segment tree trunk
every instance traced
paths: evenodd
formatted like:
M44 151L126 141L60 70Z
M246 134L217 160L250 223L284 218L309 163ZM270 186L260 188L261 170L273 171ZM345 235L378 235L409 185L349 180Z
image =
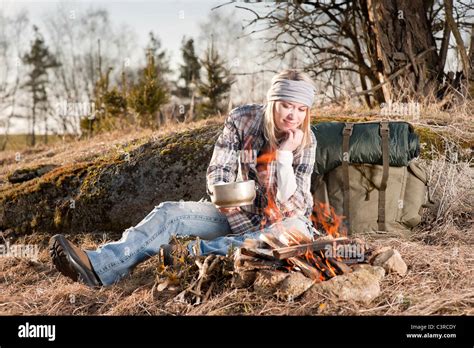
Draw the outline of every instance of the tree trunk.
M32 119L31 138L31 142L30 145L33 146L35 146L36 141L35 136L36 116L36 95L34 92L33 97L32 116L31 115Z
M184 121L189 122L190 122L194 120L194 115L195 97L195 91L193 88L191 98L190 107L188 115L188 118Z
M438 78L440 59L435 49L435 41L426 14L426 10L423 0L414 0L410 1L402 0L383 0L377 1L371 0L367 2L369 15L375 36L377 71L380 82L385 83L383 90L385 99L396 100L399 92L408 97L423 97L428 95L439 86ZM411 63L411 67L395 78L390 79L391 76ZM417 56L431 49L428 53L418 60Z
M464 74L465 77L468 77L470 68L469 65L469 61L465 46L458 28L455 22L453 15L453 0L444 0L446 17L446 20L453 35L457 46L457 50L460 56Z
M474 97L474 23L471 28L471 36L470 40L469 57L470 67L471 67L469 75L469 94Z
M444 25L443 37L440 50L440 58L438 71L441 73L444 71L444 67L446 62L447 55L451 33L450 26L449 27L447 20Z

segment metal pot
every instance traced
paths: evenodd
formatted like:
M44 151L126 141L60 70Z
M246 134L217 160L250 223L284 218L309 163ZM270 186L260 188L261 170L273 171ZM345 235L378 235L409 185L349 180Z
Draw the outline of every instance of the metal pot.
M222 208L237 207L247 205L251 205L256 197L255 182L254 180L247 180L245 181L239 181L228 183L222 183L214 185L210 185L209 190L211 194L210 196L212 201L216 206L218 208Z

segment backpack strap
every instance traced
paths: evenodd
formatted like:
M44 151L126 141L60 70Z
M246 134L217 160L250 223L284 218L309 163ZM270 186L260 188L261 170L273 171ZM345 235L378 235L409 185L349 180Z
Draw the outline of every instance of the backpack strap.
M345 126L343 130L342 157L342 163L343 185L343 213L345 217L345 220L348 231L350 231L350 194L349 171L350 154L349 152L350 148L349 143L353 130L354 123L347 122L349 123L345 123Z
M385 218L385 209L386 197L385 197L389 172L389 125L388 121L380 121L380 128L382 156L382 160L383 170L381 183L379 193L378 216L378 227L379 231L386 231Z

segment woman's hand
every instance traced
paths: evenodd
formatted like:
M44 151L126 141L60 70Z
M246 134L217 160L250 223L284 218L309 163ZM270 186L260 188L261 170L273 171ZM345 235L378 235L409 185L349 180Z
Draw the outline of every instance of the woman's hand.
M227 213L231 213L235 212L240 211L240 208L238 207L232 207L228 208L218 208L220 212L225 214Z
M291 130L291 129L287 131L287 139L280 144L279 149L279 150L286 151L295 151L297 148L302 142L304 133L301 129L297 129Z

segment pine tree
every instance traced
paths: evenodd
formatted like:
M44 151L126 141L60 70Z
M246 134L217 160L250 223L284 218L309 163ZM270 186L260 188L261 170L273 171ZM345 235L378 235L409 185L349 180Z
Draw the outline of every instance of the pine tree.
M169 97L168 92L166 87L160 79L157 70L154 57L151 51L148 51L147 58L147 65L143 71L143 75L140 81L137 85L133 86L129 96L129 104L138 114L141 126L154 128L158 125L156 121L157 113L160 107L168 101Z
M122 80L121 91L116 85L110 89L110 74L114 67L108 67L105 73L102 72L101 40L98 38L98 65L97 69L99 78L95 83L93 93L94 106L95 106L93 114L81 119L80 126L82 131L86 131L90 137L96 132L108 131L127 126L131 123L128 117L126 81L122 68Z
M113 69L110 66L105 74L101 74L99 79L96 83L94 90L95 110L94 118L89 118L83 122L83 125L87 127L90 136L95 132L108 131L119 128L128 122L127 117L127 100L122 91L121 92L116 85L110 89L109 80L110 73Z
M167 79L167 75L171 73L170 65L166 50L161 50L161 40L151 31L149 34L149 41L145 49L146 58L150 54L152 55L155 63L155 69L158 77L162 83L166 83Z
M206 52L205 58L201 62L206 71L207 77L207 83L201 82L198 88L200 93L205 99L203 103L199 106L200 117L205 118L212 115L219 114L224 111L225 107L222 105L224 100L228 96L231 86L235 81L232 78L230 71L225 66L225 61L221 58L216 50L212 39L211 45Z
M30 117L31 123L30 145L34 146L36 142L35 133L38 111L46 112L48 98L47 94L48 76L48 69L60 67L60 63L56 59L49 51L47 46L45 44L44 40L37 27L33 26L35 38L31 45L30 51L23 56L22 59L23 63L31 66L32 68L28 75L28 79L26 83L24 83L23 87L30 90L32 96L31 113ZM47 124L46 113L44 113L44 120L46 126ZM47 133L44 138L47 139Z
M184 64L180 66L180 74L179 78L183 79L185 83L185 87L180 90L180 94L184 97L191 97L191 90L189 87L192 82L196 84L200 82L200 73L201 65L199 62L199 58L196 56L194 48L194 41L192 38L188 40L183 38L181 50Z

